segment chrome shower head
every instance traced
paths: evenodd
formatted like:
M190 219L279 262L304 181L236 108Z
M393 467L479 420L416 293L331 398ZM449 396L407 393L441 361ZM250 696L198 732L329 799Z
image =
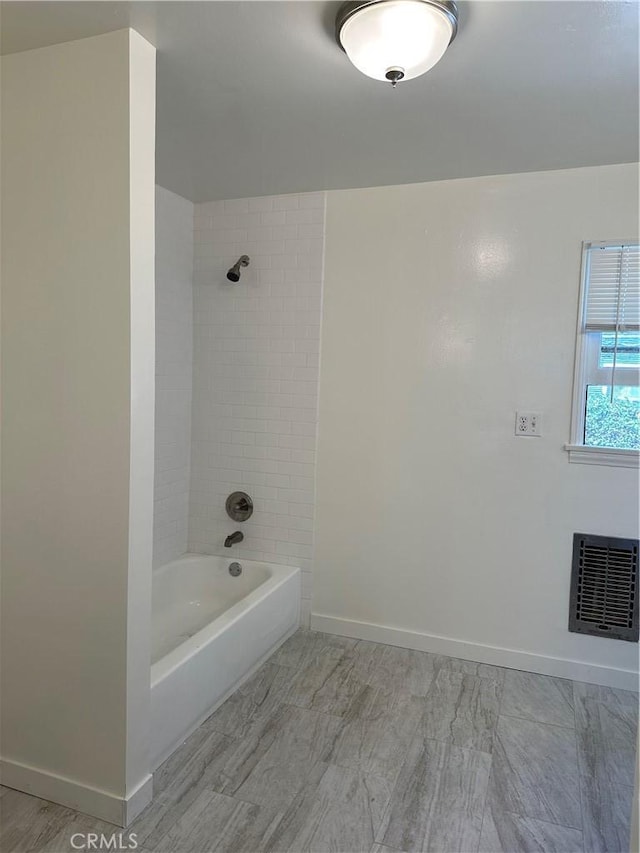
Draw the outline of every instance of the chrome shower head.
M227 279L235 283L240 280L241 272L240 273L241 267L246 267L250 264L250 259L248 255L242 255L238 260L235 265L230 268L227 273Z

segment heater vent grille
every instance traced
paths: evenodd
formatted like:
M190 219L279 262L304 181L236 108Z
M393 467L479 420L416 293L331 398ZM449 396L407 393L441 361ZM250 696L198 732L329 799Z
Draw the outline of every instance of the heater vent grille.
M569 631L632 641L638 641L639 632L638 607L638 540L580 534L574 535L569 624Z

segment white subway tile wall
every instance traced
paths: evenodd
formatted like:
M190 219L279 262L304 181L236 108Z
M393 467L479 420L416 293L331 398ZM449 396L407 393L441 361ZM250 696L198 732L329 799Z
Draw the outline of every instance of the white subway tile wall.
M308 621L312 590L313 532L320 337L324 247L325 193L306 194L221 201L194 206L194 350L189 550L300 566L303 572L302 615ZM236 490L247 491L254 500L255 512L250 520L239 525L227 517L224 504L228 494ZM252 259L236 285L226 280L226 272L243 253ZM226 535L242 529L244 541L228 550L223 547Z
M154 543L153 563L156 567L172 560L187 551L188 541L189 485L190 470L193 340L193 226L194 204L162 188L156 187L156 401Z

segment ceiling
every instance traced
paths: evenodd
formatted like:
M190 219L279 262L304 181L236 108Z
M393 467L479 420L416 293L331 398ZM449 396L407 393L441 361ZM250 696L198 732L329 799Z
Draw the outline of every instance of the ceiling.
M339 3L302 0L287 2L220 0L216 2L2 2L2 53L25 50L131 26L157 46L157 182L194 201L389 184L632 161L638 160L638 2L607 0L502 0L460 2L460 32L440 63L426 75L393 88L356 72L334 41L333 24Z

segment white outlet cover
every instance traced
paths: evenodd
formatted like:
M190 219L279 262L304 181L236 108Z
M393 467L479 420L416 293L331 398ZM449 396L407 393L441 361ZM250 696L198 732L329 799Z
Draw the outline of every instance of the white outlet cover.
M542 417L540 413L536 412L516 412L515 431L515 436L533 436L538 437L542 435Z

